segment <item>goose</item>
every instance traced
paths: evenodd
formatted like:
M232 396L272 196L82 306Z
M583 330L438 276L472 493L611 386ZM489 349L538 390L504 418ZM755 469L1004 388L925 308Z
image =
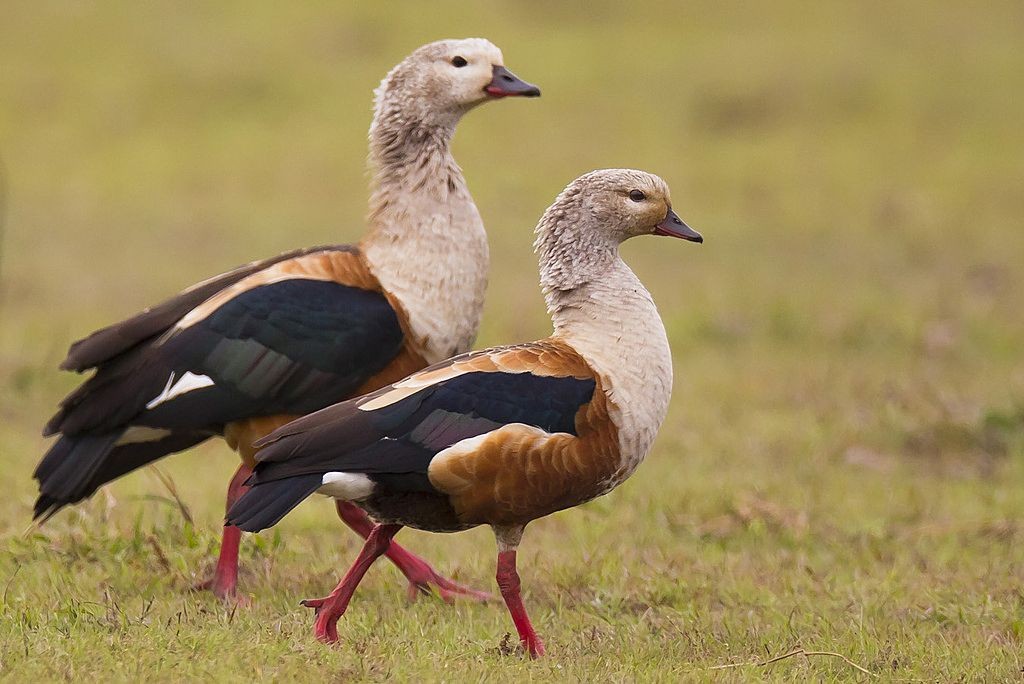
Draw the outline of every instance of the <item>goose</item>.
M521 600L515 555L528 522L604 495L630 476L647 454L667 412L672 386L672 361L665 329L649 292L619 256L619 244L634 236L656 234L702 243L703 239L673 213L668 186L657 176L637 170L611 169L591 172L571 182L542 216L535 233L541 285L554 329L547 339L469 353L441 362L369 394L317 411L282 427L257 442L256 467L247 484L252 488L231 507L225 523L255 532L275 524L298 503L316 491L358 505L377 521L355 563L329 596L302 602L316 609L315 636L326 643L338 641L337 624L365 572L403 526L436 532L455 532L481 525L491 525L497 541L497 583L526 652L534 657L544 654L544 645L531 624Z
M43 433L58 436L33 473L40 487L33 518L44 522L64 507L90 497L98 487L159 458L220 435L243 461L228 485L227 508L243 493L253 464L253 442L296 417L389 384L414 371L471 348L480 322L489 266L488 248L483 223L449 145L461 116L484 102L514 96L537 97L540 89L516 77L505 67L501 50L485 39L441 40L420 47L390 71L375 92L374 114L369 133L369 163L373 175L367 234L359 244L302 249L243 266L194 285L173 298L73 343L61 369L96 372L65 398ZM410 598L432 588L447 600L457 595L486 597L439 576L428 563L393 544L388 555L409 581ZM226 527L214 576L196 585L226 600L237 597L239 529ZM365 538L373 528L362 509L338 501L339 517Z

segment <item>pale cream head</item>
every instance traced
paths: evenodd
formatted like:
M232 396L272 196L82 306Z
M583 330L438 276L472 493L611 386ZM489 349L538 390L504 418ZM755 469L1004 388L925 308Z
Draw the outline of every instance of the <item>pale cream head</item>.
M369 164L373 174L369 219L372 230L359 244L372 273L408 316L411 336L425 360L433 363L471 348L481 319L489 265L487 238L481 218L450 149L450 141L463 114L487 99L511 96L538 96L538 88L516 78L503 65L502 51L484 39L435 41L416 50L385 77L376 93L374 118L369 133Z
M665 219L672 207L670 191L667 184L660 177L646 172L628 169L609 169L590 172L573 181L564 192L576 192L583 218L587 219L588 229L606 233L619 242L635 236L654 233L658 225Z
M627 477L647 454L667 411L672 385L672 358L665 329L650 293L619 256L620 243L638 235L665 235L698 242L703 239L674 214L668 185L659 177L639 170L611 169L587 173L569 184L538 223L536 246L540 262L541 284L554 329L552 335L573 347L602 379L602 387L609 399L609 417L617 427L621 460L619 470L606 484L606 492Z
M605 169L587 173L570 183L546 212L537 226L535 246L540 260L542 285L546 289L570 289L598 277L618 259L618 246L627 239L641 235L667 235L701 243L702 237L683 223L673 211L668 185L657 175L631 169Z
M518 79L505 69L502 52L488 40L479 38L439 40L420 47L395 67L385 78L376 92L376 104L378 115L395 105L410 117L409 123L419 122L431 125L454 125L465 112L486 101L507 96L536 96L540 94L539 89Z

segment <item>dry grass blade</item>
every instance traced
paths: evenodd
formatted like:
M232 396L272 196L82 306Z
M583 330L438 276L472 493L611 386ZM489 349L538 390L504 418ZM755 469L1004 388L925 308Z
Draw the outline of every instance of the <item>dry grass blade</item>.
M155 464L151 464L149 468L157 477L167 490L176 503L183 517L190 525L194 525L194 521L187 505L182 499L178 493L176 485L171 477L165 473Z
M807 651L801 647L797 647L783 654L762 661L750 663L732 663L713 666L707 669L714 670L729 669L748 666L766 667L780 661L801 655L806 657L819 656L824 656L838 658L857 670L872 677L878 677L879 675L859 665L847 657L839 653L826 651Z
M159 563L164 570L168 572L173 572L173 569L168 558L154 535L148 535L147 540L155 554Z
M0 600L0 604L7 605L8 593L11 585L21 570L22 566L21 564L16 564L14 571L6 583L4 589L2 600Z

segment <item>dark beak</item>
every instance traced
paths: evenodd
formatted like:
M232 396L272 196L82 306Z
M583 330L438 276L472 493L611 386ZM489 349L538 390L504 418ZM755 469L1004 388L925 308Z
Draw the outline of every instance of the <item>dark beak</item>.
M691 228L676 215L673 210L669 209L665 219L655 226L654 234L680 238L689 241L699 243L703 243L703 237L697 232Z
M504 67L495 65L493 69L493 79L484 89L490 96L498 98L510 96L538 97L542 94L539 88L518 78Z

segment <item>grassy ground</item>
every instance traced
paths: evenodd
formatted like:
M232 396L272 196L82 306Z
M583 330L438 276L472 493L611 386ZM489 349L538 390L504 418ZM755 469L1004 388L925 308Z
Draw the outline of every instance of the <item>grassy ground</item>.
M837 655L798 655L762 664L795 649L837 653L886 680L1004 680L1021 677L1024 640L1024 230L1024 63L1019 42L1021 3L769 3L588 3L586 9L553 3L305 4L45 3L6 1L0 26L0 145L7 189L0 339L0 459L6 488L0 507L0 676L8 680L250 680L254 678L545 681L872 679ZM70 340L227 267L297 246L358 238L366 196L362 165L371 88L394 62L428 39L483 34L503 47L509 67L545 89L541 100L498 103L471 114L460 130L455 147L490 231L494 266L482 344L537 338L548 332L530 250L532 225L564 183L593 167L628 165L655 171L671 182L678 213L707 236L704 247L637 240L626 256L656 296L672 336L677 378L672 410L652 455L631 481L604 499L531 525L520 556L528 606L551 654L536 664L506 653L511 625L503 607L405 600L397 572L383 564L372 569L342 624L343 643L334 650L311 642L311 616L296 601L328 590L358 549L324 500L310 501L274 530L244 544L244 584L254 606L236 610L186 591L215 551L224 484L235 463L223 444L210 444L162 463L195 520L187 522L153 471L142 471L25 536L34 491L29 472L45 446L38 429L75 377L54 370ZM442 537L404 531L400 539L467 583L493 588L493 541L486 529Z

